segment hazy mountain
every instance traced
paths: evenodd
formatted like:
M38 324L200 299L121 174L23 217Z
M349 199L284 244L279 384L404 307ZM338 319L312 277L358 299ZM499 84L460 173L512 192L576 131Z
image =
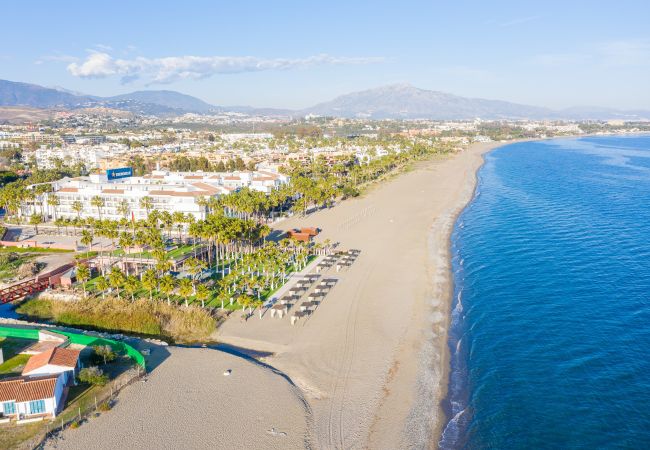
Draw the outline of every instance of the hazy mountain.
M26 106L38 108L69 108L78 107L94 99L86 96L80 96L54 89L32 84L0 80L0 106Z
M163 106L175 110L179 110L191 112L210 112L217 108L195 97L174 91L164 90L159 90L155 91L151 91L136 91L131 93L105 98L104 101L116 102L129 100L143 104L150 104Z
M237 112L252 115L275 116L299 116L309 114L328 116L382 119L425 119L454 120L479 118L486 119L540 119L603 120L614 119L627 120L650 119L650 111L637 110L629 111L595 107L577 107L558 111L546 108L495 100L463 97L442 92L420 89L407 84L392 85L351 93L300 111L269 108L257 108L246 106L214 106L195 97L169 90L139 91L111 97L100 97L88 95L79 95L61 88L47 88L32 84L0 80L0 106L24 106L36 108L50 108L72 109L84 107L105 107L149 115L179 115L185 113Z
M72 109L84 107L104 107L124 110L140 114L158 115L179 114L190 112L205 113L217 108L197 98L173 91L139 91L112 97L102 97L76 94L71 91L60 88L48 88L32 84L0 80L0 106L24 106L47 109L51 108Z
M322 103L306 110L307 113L347 117L364 117L380 119L391 118L414 119L418 118L439 119L472 119L478 117L488 119L515 118L544 118L553 116L554 112L549 109L506 102L502 101L468 98L458 96L442 92L420 89L407 84L396 84L362 91L340 96L329 102Z

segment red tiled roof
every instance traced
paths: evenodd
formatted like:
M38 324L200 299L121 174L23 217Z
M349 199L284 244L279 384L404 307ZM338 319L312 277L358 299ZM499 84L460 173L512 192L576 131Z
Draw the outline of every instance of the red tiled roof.
M104 194L123 194L125 190L121 189L105 189L101 191Z
M42 353L33 356L29 359L22 372L25 375L35 370L50 364L58 366L74 368L76 365L81 351L64 348L55 347Z
M22 378L9 378L11 379L0 380L0 402L11 401L16 399L19 388L23 381Z
M32 378L26 377L20 377L0 380L0 401L9 401L13 400L17 402L22 402L45 399L54 397L55 388L59 374Z
M206 183L200 182L196 182L191 185L197 188L208 192L213 194L218 192L219 191L216 187Z
M78 189L76 188L62 188L57 191L58 192L69 193L78 192Z

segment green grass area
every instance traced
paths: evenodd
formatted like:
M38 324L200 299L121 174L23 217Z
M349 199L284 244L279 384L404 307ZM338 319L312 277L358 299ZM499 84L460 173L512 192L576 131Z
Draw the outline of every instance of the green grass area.
M22 369L29 359L30 355L24 355L18 354L23 350L34 342L29 340L12 338L0 338L0 346L3 352L4 363L0 364L0 378L10 376L20 375Z
M20 354L13 357L9 359L6 359L4 363L0 365L0 377L5 376L17 376L21 374L22 370L31 356L29 355Z
M10 247L0 246L0 253L6 252L27 253L69 253L74 252L74 250L66 249L59 249L36 247L24 247L26 248L18 247Z
M195 246L187 244L189 245L182 245L174 249L167 252L167 256L171 259L177 259L186 255L193 252ZM151 252L147 251L136 253L132 253L126 254L123 249L117 249L112 252L111 255L116 257L127 256L130 258L137 258L148 259L153 258Z

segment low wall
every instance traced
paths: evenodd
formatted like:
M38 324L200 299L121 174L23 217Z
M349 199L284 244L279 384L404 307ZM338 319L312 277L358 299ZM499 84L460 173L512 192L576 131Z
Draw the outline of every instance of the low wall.
M146 371L146 365L145 360L142 354L128 344L110 339L104 338L97 336L86 334L82 334L55 329L54 332L67 336L71 343L87 346L107 345L117 352L128 356L132 359ZM0 337L10 337L24 339L28 339L39 340L39 328L33 328L11 327L0 323Z

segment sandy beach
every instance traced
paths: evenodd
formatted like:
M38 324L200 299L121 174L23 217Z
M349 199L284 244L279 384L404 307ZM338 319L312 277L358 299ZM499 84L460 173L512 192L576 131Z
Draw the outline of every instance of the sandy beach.
M433 444L442 425L440 401L445 395L448 369L447 332L452 285L449 263L449 241L455 218L473 195L476 171L482 163L484 153L502 144L477 144L453 156L420 163L411 171L375 186L361 198L345 201L331 209L317 212L305 218L293 218L282 223L284 229L301 226L317 226L323 230L318 239L339 242L341 248L360 248L361 255L351 267L340 272L331 269L324 275L339 277L339 282L310 318L291 326L288 318L255 317L244 323L232 317L219 329L216 337L221 341L240 346L274 352L265 362L287 374L303 392L313 411L312 446L316 448L384 448L427 447Z
M324 230L316 239L340 242L340 247L362 250L354 265L339 272L331 268L321 275L338 278L338 282L310 317L291 326L289 318L271 318L268 310L260 320L257 313L244 324L235 313L216 331L215 338L227 344L274 353L263 361L276 370L213 349L160 347L151 354L156 361L146 383L130 385L120 394L115 409L91 419L78 430L67 430L60 441L50 442L47 448L71 449L92 448L273 448L366 448L377 449L434 447L444 419L440 403L445 394L448 375L447 333L452 286L449 259L450 234L456 217L473 195L476 171L481 166L483 153L501 144L477 144L455 155L419 163L412 170L372 187L365 195L303 218L293 218L280 223L283 229L300 226L316 226ZM234 371L230 377L222 376L225 369Z
M272 449L303 448L308 445L309 411L298 390L285 379L267 368L220 351L203 348L155 347L148 364L157 364L145 382L135 382L121 392L113 409L89 420L78 429L68 429L57 439L51 439L45 444L46 449L72 450L157 449L169 448L190 449L241 448ZM232 370L231 376L223 376L225 370Z

